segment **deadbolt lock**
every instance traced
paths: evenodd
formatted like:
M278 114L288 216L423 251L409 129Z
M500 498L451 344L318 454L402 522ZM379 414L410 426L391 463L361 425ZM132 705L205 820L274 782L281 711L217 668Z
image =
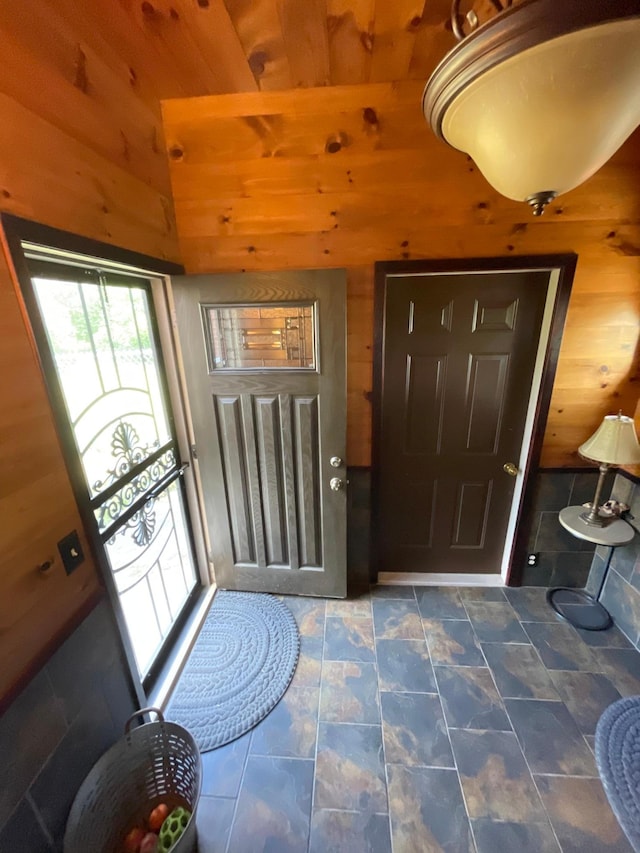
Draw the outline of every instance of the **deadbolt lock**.
M519 472L519 468L515 464L511 462L507 462L502 466L504 471L511 476L516 477Z
M335 477L331 479L329 484L332 491L341 491L344 487L344 482L341 478Z
M338 456L332 456L329 461L331 466L335 468L339 467L343 464L343 460Z

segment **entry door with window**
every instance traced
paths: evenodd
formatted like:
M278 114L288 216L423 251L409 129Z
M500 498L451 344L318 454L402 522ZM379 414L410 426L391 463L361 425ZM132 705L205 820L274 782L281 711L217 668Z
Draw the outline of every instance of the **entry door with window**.
M184 277L172 278L176 316L192 418L216 583L229 589L343 597L346 593L346 486L345 271L327 270Z
M500 574L510 514L550 277L550 270L451 273L395 273L385 267L378 270L383 333L378 421L377 553L380 572Z
M150 282L144 278L59 263L26 256L40 317L32 317L38 334L40 351L63 433L72 432L71 467L85 518L93 516L94 539L101 544L122 609L141 681L147 686L152 671L158 667L173 632L199 588L181 475L184 470L179 457L156 330Z

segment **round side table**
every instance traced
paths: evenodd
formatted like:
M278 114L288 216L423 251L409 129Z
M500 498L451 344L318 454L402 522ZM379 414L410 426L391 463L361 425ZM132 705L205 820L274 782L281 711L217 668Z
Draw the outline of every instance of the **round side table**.
M635 536L635 529L623 519L615 518L602 527L588 525L580 516L589 510L582 506L569 506L560 511L559 516L560 524L575 537L600 545L609 547L608 557L597 594L593 596L583 590L560 587L549 589L546 594L547 600L556 613L575 627L595 631L608 629L613 623L609 613L599 600L607 577L614 548L629 543Z

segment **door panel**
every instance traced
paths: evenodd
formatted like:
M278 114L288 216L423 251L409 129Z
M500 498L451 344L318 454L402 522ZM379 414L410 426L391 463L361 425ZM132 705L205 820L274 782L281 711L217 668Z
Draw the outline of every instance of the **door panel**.
M342 597L346 594L346 491L329 488L333 476L346 483L346 430L345 271L328 270L275 273L181 277L172 279L176 317L195 436L216 581L223 588ZM333 455L344 460L337 470L328 463Z
M387 274L384 289L384 327L379 449L379 570L388 572L499 573L515 482L502 468L505 462L519 462L532 379L549 280L549 270L531 271L446 274Z
M165 368L158 341L150 282L145 278L60 263L54 259L27 257L32 286L44 333L38 343L54 398L59 425L72 439L71 467L78 473L79 500L95 519L95 535L111 576L110 581L124 616L140 679L148 687L169 651L171 643L200 589L182 478L187 466L181 463L166 383Z

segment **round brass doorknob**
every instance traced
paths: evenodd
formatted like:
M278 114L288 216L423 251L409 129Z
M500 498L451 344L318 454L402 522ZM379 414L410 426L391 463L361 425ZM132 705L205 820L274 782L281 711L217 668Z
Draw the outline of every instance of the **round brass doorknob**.
M511 476L515 477L519 473L519 469L513 462L508 462L503 465L503 471L504 471Z

